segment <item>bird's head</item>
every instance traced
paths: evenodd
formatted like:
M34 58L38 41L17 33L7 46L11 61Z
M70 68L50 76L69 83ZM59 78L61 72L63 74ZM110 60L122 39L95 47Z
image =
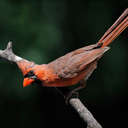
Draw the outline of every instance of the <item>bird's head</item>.
M17 64L20 70L21 70L24 77L23 83L23 87L25 87L32 84L32 83L36 83L42 85L43 85L42 82L43 84L43 80L47 79L45 76L46 73L44 72L47 70L47 66L45 64L39 65L38 65L33 62L28 61L23 59L23 60L17 62Z
M23 86L24 87L25 87L32 84L33 83L37 81L37 77L34 72L35 71L31 70L29 72L24 75Z
M23 83L23 87L25 87L32 84L32 83L40 81L37 79L36 70L37 69L38 69L36 64L32 62L24 60L20 61L18 61L17 64L21 71L22 71L24 78Z

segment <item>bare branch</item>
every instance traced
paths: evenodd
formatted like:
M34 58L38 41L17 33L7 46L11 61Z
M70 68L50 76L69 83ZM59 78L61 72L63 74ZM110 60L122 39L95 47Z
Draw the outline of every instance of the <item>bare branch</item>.
M78 98L71 98L69 102L72 107L77 111L79 115L87 124L87 128L102 128L102 127L96 120L91 113L90 111L89 113L89 111L81 102Z
M81 102L78 98L71 98L69 102L72 107L77 111L79 115L87 124L87 128L102 128L100 124L95 120L93 116L89 111ZM0 50L0 58L4 59L10 62L14 62L15 63L19 61L24 60L28 62L30 62L14 54L12 48L12 42L9 42L6 49L4 50Z
M10 42L7 44L7 48L6 49L11 52L12 52L12 42Z
M9 42L5 50L0 50L0 58L4 59L10 62L14 62L14 63L18 61L22 60L24 59L20 57L15 55L12 50L12 42Z

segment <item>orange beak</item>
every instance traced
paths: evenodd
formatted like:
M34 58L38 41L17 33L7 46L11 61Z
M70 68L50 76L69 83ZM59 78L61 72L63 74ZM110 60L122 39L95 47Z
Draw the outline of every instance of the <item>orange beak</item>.
M34 79L26 78L24 78L23 85L23 87L25 87L33 83L31 82L34 82Z

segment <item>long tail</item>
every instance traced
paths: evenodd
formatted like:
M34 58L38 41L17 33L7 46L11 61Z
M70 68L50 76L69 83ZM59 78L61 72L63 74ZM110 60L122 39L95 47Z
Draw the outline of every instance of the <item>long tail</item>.
M109 45L115 38L121 34L121 31L122 33L124 29L125 30L128 26L128 7L115 22L105 33L98 42L99 45L102 45L102 47Z

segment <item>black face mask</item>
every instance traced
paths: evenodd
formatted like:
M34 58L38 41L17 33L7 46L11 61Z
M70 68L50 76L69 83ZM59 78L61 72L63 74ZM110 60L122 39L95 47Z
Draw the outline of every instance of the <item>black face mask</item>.
M32 70L30 71L26 74L25 73L24 78L29 78L36 79L37 78L33 71Z
M25 73L24 78L27 78L34 79L34 83L36 83L40 85L41 84L42 86L42 83L37 77L32 70L30 71L26 74Z

